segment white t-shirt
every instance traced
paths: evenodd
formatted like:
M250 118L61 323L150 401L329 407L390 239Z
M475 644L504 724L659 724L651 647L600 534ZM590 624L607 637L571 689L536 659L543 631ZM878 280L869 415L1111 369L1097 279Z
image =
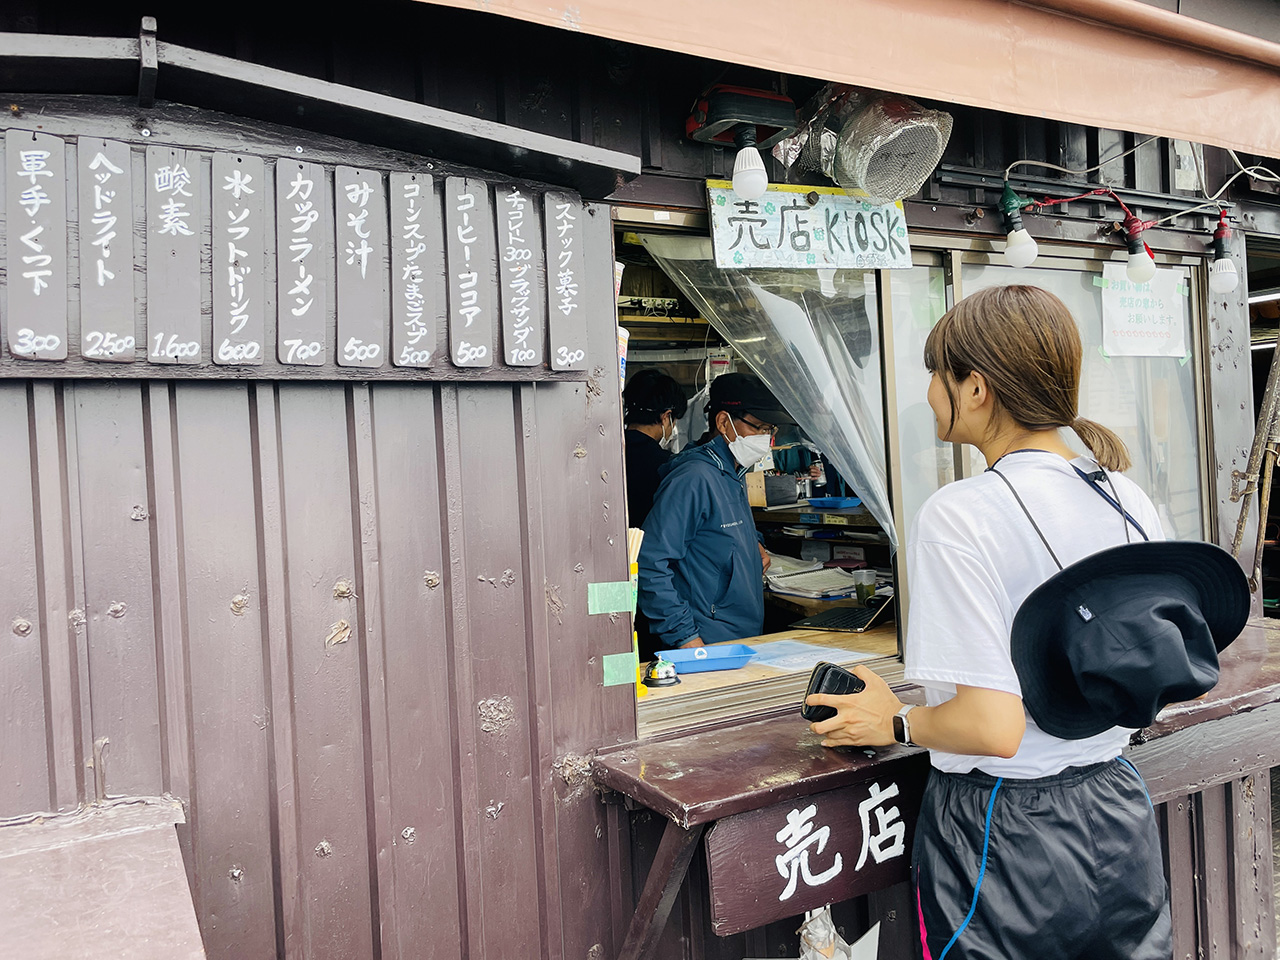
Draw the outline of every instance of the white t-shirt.
M910 574L910 615L904 655L906 679L924 686L931 707L954 697L956 684L1022 694L1010 654L1010 635L1014 616L1027 595L1059 569L1003 479L988 471L945 486L928 499L917 514L908 543L907 561ZM1064 567L1100 550L1127 542L1123 517L1074 471L1072 463L1089 473L1099 468L1091 459L1070 461L1046 451L1026 450L1008 454L998 462ZM1053 775L1067 767L1111 760L1120 754L1133 731L1118 727L1084 740L1062 740L1040 730L1028 714L1025 734L1016 755L1008 759L931 751L932 765L945 772L969 772L975 768L994 776L1032 778ZM1110 475L1120 502L1152 540L1165 539L1155 509L1145 492L1123 475ZM1141 535L1129 525L1130 539L1141 540Z

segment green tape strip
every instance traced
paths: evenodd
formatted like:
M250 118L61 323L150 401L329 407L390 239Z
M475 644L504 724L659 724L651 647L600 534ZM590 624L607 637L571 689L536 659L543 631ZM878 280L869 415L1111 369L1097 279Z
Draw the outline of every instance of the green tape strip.
M1189 295L1189 286L1184 283L1179 283L1176 288L1176 292L1180 295L1185 296Z
M630 580L613 582L596 582L588 584L588 608L591 615L634 611L635 595L635 588Z
M1099 354L1108 362L1112 359L1110 355L1102 345L1098 345L1098 350Z
M1191 352L1189 349L1184 356L1179 360L1179 365L1184 367L1191 358Z
M1110 280L1096 275L1092 278L1092 282L1095 287L1106 288L1110 286Z
M603 686L607 687L625 684L635 684L637 679L638 659L636 652L632 651L624 653L612 654L603 656Z

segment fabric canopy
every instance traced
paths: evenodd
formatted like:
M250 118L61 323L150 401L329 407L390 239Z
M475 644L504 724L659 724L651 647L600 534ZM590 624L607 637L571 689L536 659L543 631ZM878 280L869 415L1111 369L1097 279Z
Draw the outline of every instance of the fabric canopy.
M1161 10L1134 0L791 0L785 3L752 0L579 0L551 5L542 0L433 0L438 3L727 62L1024 115L1194 141L1271 157L1280 156L1280 45Z

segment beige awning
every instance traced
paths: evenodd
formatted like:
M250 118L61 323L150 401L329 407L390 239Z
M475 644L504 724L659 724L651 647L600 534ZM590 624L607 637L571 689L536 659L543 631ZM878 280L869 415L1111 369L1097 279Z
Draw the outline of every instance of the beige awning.
M1280 158L1280 45L1128 0L692 0L515 0L432 0L440 3L701 57L1013 113L1188 140Z

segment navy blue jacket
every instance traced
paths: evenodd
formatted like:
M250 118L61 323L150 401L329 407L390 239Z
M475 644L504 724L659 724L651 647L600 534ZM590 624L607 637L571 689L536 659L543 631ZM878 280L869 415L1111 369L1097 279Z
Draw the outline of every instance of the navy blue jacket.
M763 625L762 563L755 526L740 469L721 435L708 443L684 451L663 467L664 474L643 529L645 533L638 560L639 606L663 647L676 647L698 636L707 644L760 635Z

